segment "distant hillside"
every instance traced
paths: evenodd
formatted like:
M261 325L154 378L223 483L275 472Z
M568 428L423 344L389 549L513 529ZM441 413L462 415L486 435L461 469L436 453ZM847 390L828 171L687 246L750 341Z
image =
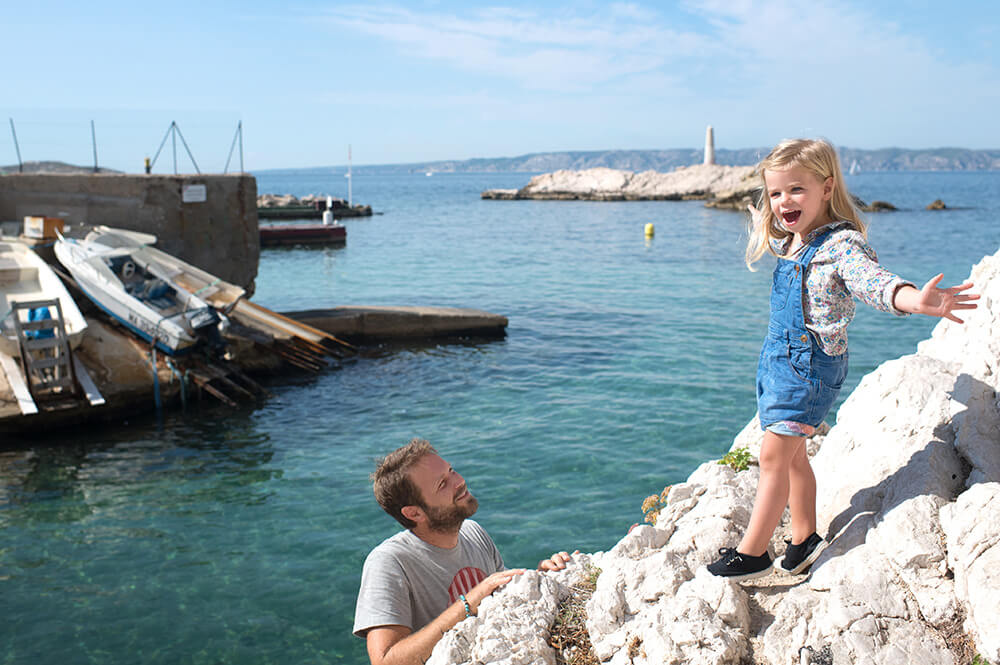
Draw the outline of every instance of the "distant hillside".
M75 174L94 173L93 167L89 167L79 166L57 161L32 161L23 163L23 173ZM20 172L17 164L14 165L0 166L0 175ZM120 171L99 167L98 173L121 173Z
M420 172L464 172L481 173L504 172L550 172L562 169L579 170L602 167L639 172L649 170L668 172L678 167L701 163L703 156L702 149L671 149L667 150L621 150L534 153L515 157L470 159L387 165L377 165L354 167L355 172L401 173ZM920 150L893 148L870 150L839 148L840 156L845 170L856 160L861 171L883 171L930 170L939 171L1000 170L1000 150L974 150L959 148L943 148ZM736 150L716 149L716 163L723 165L743 166L756 164L769 151L768 147Z

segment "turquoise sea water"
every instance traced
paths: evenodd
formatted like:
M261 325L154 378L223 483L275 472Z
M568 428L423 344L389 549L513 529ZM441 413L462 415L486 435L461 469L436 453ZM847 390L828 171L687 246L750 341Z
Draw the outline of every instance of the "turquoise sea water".
M157 419L147 414L104 427L5 441L0 456L0 592L5 616L0 631L0 663L365 663L363 643L349 635L361 565L369 549L398 528L375 504L367 480L374 458L418 435L430 439L464 476L481 503L478 520L490 531L510 566L531 565L555 549L603 550L612 546L640 516L642 498L686 477L701 461L721 456L754 412L753 373L765 324L770 263L750 274L741 262L745 236L741 214L706 209L698 202L482 202L481 189L522 186L529 175L416 175L354 177L355 202L370 203L381 215L347 222L347 247L263 250L255 300L278 311L344 305L438 305L481 308L510 317L506 339L378 350L319 376L274 383L271 398L232 410L205 402ZM863 173L848 180L861 198L893 201L902 211L871 216L871 239L886 266L918 282L942 270L950 284L966 278L974 262L1000 248L1000 173ZM880 361L913 351L935 323L927 318L903 319L861 308L851 330L851 374L847 391ZM344 178L329 170L260 173L259 192L346 194ZM937 197L958 209L928 213L922 208ZM657 225L652 241L642 235L648 221Z

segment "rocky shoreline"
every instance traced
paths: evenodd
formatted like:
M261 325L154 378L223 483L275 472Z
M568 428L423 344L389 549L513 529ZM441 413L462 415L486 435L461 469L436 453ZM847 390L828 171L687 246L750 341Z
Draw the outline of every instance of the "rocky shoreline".
M965 326L942 320L914 354L886 362L865 377L839 410L836 425L811 438L808 445L819 484L817 503L820 532L834 540L805 578L775 574L742 585L711 576L703 568L721 548L738 542L751 511L758 474L756 465L740 471L711 461L700 466L685 482L670 487L654 526L638 526L607 552L578 555L570 568L557 574L529 572L482 603L479 616L459 624L442 638L428 663L545 663L570 662L549 644L550 630L561 603L595 567L601 571L587 606L586 626L597 660L618 665L684 663L717 665L827 663L958 665L1000 662L1000 380L1000 255L999 251L973 267L971 278L982 297L980 308L968 314ZM735 439L731 448L757 454L762 434L754 420ZM784 522L771 544L772 554L783 552Z
M759 185L754 177L755 166L725 166L713 164L699 164L680 168L667 173L648 171L637 173L607 168L596 168L579 171L562 170L533 177L526 186L518 190L504 189L485 190L480 196L484 199L507 200L535 199L550 200L631 201L647 200L736 199L749 201L751 192Z

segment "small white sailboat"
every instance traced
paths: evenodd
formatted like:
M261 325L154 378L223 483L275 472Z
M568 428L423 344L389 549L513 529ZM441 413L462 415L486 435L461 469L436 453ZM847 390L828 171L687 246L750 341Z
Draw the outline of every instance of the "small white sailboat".
M62 313L63 325L70 348L77 348L87 328L86 321L62 282L45 261L24 243L13 241L1 241L0 246L0 318L0 353L13 357L20 357L20 349L14 320L16 304L57 300ZM47 307L25 309L20 313L23 324L33 317L37 319L55 318L56 313Z
M220 332L228 322L206 300L173 281L176 271L152 257L147 245L157 241L155 236L136 232L99 227L82 240L59 238L54 245L55 255L70 273L82 291L103 310L133 332L169 355L183 354L203 341L218 349L224 344ZM218 288L206 298L223 290Z
M852 161L852 162L849 168L849 175L854 175L860 172L860 167L856 159Z

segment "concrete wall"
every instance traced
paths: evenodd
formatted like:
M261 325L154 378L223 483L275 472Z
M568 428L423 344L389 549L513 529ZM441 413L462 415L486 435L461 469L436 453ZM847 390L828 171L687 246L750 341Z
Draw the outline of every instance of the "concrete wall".
M71 227L70 234L75 236L83 225L105 225L155 234L158 238L157 247L226 280L240 285L252 292L259 261L259 238L256 208L256 180L248 174L224 175L180 175L176 176L123 174L10 174L0 176L0 222L21 221L27 215L63 217ZM204 185L204 201L185 201L183 193L187 187L188 199L198 192L198 185Z

